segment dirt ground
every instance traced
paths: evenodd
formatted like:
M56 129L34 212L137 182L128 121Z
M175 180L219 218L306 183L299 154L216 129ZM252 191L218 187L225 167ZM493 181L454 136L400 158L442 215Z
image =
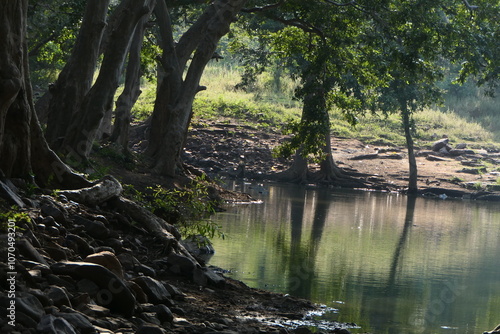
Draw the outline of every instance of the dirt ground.
M186 162L216 177L225 176L229 177L272 178L275 174L285 170L290 166L291 161L273 157L272 150L287 138L278 133L259 130L249 127L227 123L211 123L191 130L184 156ZM416 147L418 174L418 189L440 188L474 192L489 185L495 185L499 176L500 155L496 152L488 152L483 149L463 150L464 153L456 156L431 151L430 146ZM402 147L394 147L367 145L356 139L332 137L333 157L337 164L345 170L360 173L364 179L393 191L399 191L407 187L409 170L406 148ZM311 164L310 169L314 172L319 166ZM449 143L452 147L459 143Z

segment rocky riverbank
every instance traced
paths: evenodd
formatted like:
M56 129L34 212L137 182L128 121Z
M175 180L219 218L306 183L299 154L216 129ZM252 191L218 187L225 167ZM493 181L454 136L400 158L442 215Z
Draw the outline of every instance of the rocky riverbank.
M216 268L209 267L189 253L183 245L175 228L159 218L150 216L119 195L91 203L83 197L67 192L26 196L7 180L3 180L0 207L2 230L0 236L0 306L8 315L0 317L0 329L5 333L140 333L144 334L179 333L310 333L303 320L308 312L317 311L320 307L304 300L250 288L240 282L227 278ZM343 324L331 324L331 332L348 333ZM106 180L95 185L93 190L106 188ZM10 207L14 202L21 208L15 213Z
M239 178L276 180L279 174L291 166L291 160L273 157L273 149L288 138L279 133L231 123L221 123L206 124L192 129L184 154L185 161L206 173L215 177ZM445 138L429 144L415 147L418 172L418 187L422 193L431 196L445 195L451 197L491 200L500 200L500 148L488 147L470 147L466 144L450 142ZM404 191L408 184L409 172L408 160L405 148L382 145L368 145L357 139L332 137L331 142L334 161L345 171L356 174L359 179L367 184L371 184L374 189L399 192ZM310 173L315 173L320 169L318 164L309 164Z

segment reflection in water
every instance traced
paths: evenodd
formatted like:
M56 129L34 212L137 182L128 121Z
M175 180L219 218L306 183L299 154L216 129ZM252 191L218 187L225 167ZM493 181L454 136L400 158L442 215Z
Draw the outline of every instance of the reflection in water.
M378 333L476 333L500 323L500 267L497 260L499 254L500 212L495 203L431 200L397 195L360 192L342 192L325 189L308 189L296 186L269 186L269 191L262 195L263 204L230 207L227 212L218 214L215 218L230 238L223 240L214 240L216 252L210 263L232 271L232 276L252 286L300 296L339 309L339 313L330 320L354 321L363 327L360 331Z

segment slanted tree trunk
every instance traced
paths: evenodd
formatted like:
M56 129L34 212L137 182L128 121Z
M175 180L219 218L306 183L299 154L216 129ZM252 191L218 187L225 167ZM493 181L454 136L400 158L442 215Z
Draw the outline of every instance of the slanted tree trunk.
M402 111L403 125L405 134L406 142L408 152L409 172L408 194L416 194L418 191L417 181L418 177L418 170L414 150L414 145L412 136L411 131L411 124L410 113L406 107L403 107Z
M78 164L86 161L90 153L97 131L106 112L111 109L115 92L118 86L124 62L129 46L131 38L139 21L142 17L151 13L155 0L138 1L134 0L122 0L128 2L123 10L115 13L114 15L120 15L119 22L112 34L108 46L105 51L103 61L99 75L95 83L85 97L78 113L73 119L62 145L62 151L65 156L67 161Z
M27 0L0 1L0 170L8 177L22 178L29 181L33 173L39 186L52 186L60 188L75 188L89 186L89 182L79 175L73 173L49 148L44 138L35 112L32 97L32 89L29 75L26 34Z
M220 38L229 32L230 25L247 0L215 0L207 9L192 27L183 36L176 47L173 43L172 32L166 7L157 10L157 17L162 18L168 25L162 24L163 55L161 61L164 73L159 79L159 85L152 120L147 154L153 158L153 170L161 175L170 176L176 176L180 163L180 155L186 136L192 110L192 106L195 95L200 89L199 85L204 69L216 50ZM187 70L186 77L182 78L183 68L194 51L193 58Z
M72 120L89 90L91 86L99 55L99 49L103 32L106 25L106 17L110 0L104 0L102 1L88 1L82 23L76 42L69 59L54 85L50 89L51 98L49 103L46 136L47 140L52 148L57 151L60 149L63 139Z
M129 53L124 90L117 100L116 105L114 126L110 141L119 144L125 154L129 153L128 147L129 137L129 130L131 119L131 110L141 93L140 87L141 71L141 52L146 24L148 20L148 17L143 17L139 23L135 31L130 48Z

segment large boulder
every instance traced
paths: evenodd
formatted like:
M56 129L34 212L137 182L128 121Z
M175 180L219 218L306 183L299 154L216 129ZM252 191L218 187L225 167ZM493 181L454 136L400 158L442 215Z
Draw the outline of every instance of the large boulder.
M154 304L162 303L170 300L171 296L164 285L159 281L147 276L141 276L132 280L141 287L144 292L148 297L148 301Z
M136 302L135 297L123 281L115 274L106 268L97 264L85 262L57 262L50 267L55 274L64 275L68 275L76 279L87 279L92 281L100 288L95 297L97 304L108 308L112 311L119 313L127 317L133 316Z
M431 147L433 152L443 152L443 149L447 151L448 152L452 149L450 145L449 147L449 139L447 138L443 138L439 140L434 142Z
M86 257L84 261L86 262L98 264L106 268L115 274L122 279L124 277L122 265L116 256L112 252L108 251L103 251L98 253L92 254Z

